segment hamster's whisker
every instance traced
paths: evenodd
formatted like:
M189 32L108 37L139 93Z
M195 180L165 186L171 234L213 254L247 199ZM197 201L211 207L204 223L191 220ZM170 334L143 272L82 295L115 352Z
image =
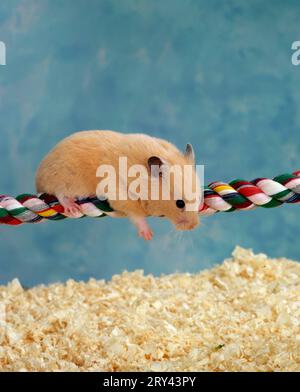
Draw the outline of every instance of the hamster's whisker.
M178 238L178 232L173 225L170 227L169 235L170 233L170 236L175 238L175 240L177 236Z
M178 241L182 241L183 237L183 231L179 231L175 229L174 228L176 238Z

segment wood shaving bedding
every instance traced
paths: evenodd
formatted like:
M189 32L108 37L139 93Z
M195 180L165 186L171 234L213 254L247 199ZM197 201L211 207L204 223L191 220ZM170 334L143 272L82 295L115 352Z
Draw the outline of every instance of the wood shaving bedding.
M63 284L59 283L24 290L17 279L5 286L0 286L0 370L5 371L300 371L300 264L286 259L270 259L263 254L254 255L251 251L236 247L232 257L214 268L195 274L175 274L158 277L144 276L142 271L126 272L115 276L108 282L92 279L85 283L70 280Z

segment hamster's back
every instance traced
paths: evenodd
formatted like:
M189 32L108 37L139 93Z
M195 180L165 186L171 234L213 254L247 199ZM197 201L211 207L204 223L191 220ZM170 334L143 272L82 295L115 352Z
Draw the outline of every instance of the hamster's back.
M45 157L38 168L36 176L36 184L37 192L43 192L56 195L62 192L65 196L76 197L86 197L95 194L96 188L99 180L96 176L96 171L100 164L106 164L113 165L117 170L119 163L119 157L127 157L128 166L135 164L141 164L146 165L149 157L154 155L159 156L172 163L184 164L184 160L183 156L175 146L167 141L143 134L123 134L118 132L106 130L105 131L98 130L94 131L83 131L77 132L67 137L58 143Z

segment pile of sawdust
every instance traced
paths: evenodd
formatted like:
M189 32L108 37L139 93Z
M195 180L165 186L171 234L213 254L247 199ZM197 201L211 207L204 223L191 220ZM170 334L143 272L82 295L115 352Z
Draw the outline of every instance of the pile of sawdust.
M148 371L300 371L300 264L286 259L269 259L263 254L255 255L249 250L238 248L233 253L233 258L214 268L195 275L187 274L175 274L161 277L145 276L139 271L114 276L110 282L91 280L87 283L71 281L61 284L35 287L24 291L17 279L0 289L0 370L5 371L55 371L59 370L74 371Z

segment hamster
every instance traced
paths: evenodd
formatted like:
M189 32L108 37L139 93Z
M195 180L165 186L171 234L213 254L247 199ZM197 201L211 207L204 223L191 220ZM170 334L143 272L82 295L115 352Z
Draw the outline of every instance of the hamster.
M170 199L165 201L160 190L158 200L150 198L143 200L136 194L136 199L130 198L123 200L117 195L115 200L107 200L114 211L108 215L119 217L127 217L137 226L138 234L146 240L152 239L153 233L147 222L146 216L165 217L173 223L177 230L190 230L195 228L199 223L198 207L200 203L200 194L195 167L195 159L192 146L188 144L184 153L180 152L174 145L165 140L143 134L124 134L113 131L82 131L72 134L61 141L47 154L38 167L36 174L36 189L38 193L46 193L55 195L64 208L64 215L71 217L82 216L80 206L74 200L82 198L96 196L100 179L96 175L99 165L111 165L116 171L116 180L118 191L121 181L125 180L119 170L119 157L126 157L128 168L132 165L142 165L148 175L147 179L149 187L155 176L160 186L164 183L166 177L163 172L174 165L179 165L182 169L186 164L193 168L189 174L183 174L180 178L181 185L187 179L193 182L194 196L193 200L189 199L188 202L193 204L195 208L191 210L187 210L187 201L183 195L182 199L176 200L176 187L170 191ZM128 193L134 179L128 177L126 189Z

